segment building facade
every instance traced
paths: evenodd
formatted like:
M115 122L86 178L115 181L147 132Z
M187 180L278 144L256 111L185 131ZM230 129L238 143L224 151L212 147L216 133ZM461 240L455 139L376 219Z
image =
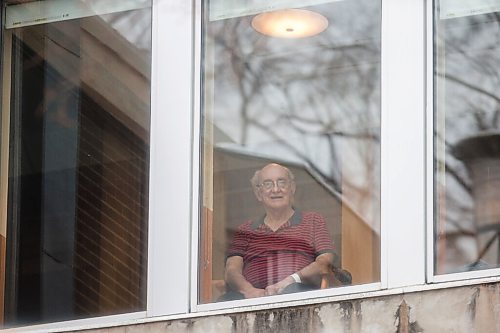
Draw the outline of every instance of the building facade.
M205 1L143 0L6 0L2 2L2 85L0 121L0 316L4 331L191 332L500 332L500 97L497 92L500 55L500 2L481 0L462 1L356 0ZM251 254L253 236L242 236L243 223L265 229L273 212L284 206L298 216L317 216L333 249L327 272L316 268L323 254L309 235L285 234L283 229L296 227L290 215L278 230L265 231L277 238L265 251ZM249 285L255 297L227 300L231 290L250 296L231 280L230 268L236 257L238 275L248 279L249 260L265 262L267 285ZM292 272L284 268L294 243L314 252L309 265ZM314 290L275 294L268 287L291 278L309 285ZM262 167L277 164L287 169L286 177L263 179ZM228 252L237 237L249 250L244 254Z

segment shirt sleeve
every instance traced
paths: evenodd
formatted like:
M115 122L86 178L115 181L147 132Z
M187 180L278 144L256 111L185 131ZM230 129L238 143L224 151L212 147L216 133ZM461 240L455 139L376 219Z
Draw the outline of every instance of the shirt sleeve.
M234 235L226 254L226 259L233 256L239 256L244 257L247 249L248 243L248 233L246 228L247 224L242 224L237 230Z
M327 228L325 220L323 216L319 214L315 215L314 228L314 244L316 256L318 256L324 253L334 253L335 249L332 239Z

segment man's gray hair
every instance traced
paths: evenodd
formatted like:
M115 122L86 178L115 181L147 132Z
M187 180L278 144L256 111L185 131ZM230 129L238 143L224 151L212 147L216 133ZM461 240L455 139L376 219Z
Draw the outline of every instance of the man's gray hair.
M273 165L271 164L277 165L283 168L287 173L289 180L293 182L294 180L295 182L295 177L291 170L288 168L282 165L275 163L271 163L258 170L256 170L253 176L250 180L252 187L257 188L259 184L260 172L261 174L262 169L263 169L269 165Z

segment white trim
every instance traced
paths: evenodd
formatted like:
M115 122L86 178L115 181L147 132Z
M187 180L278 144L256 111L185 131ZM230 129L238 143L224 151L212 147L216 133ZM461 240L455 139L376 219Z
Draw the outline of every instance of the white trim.
M199 289L198 285L199 277L199 238L201 194L201 163L202 159L201 152L201 115L202 91L201 72L202 50L202 19L201 0L193 0L194 14L194 19L193 72L193 137L192 160L192 172L193 176L192 187L192 194L191 246L192 250L191 255L191 264L190 279L191 283L190 290L190 303L192 311L198 311L198 299Z
M150 0L122 0L118 1L100 0L46 0L42 1L38 1L5 6L5 29L24 27L28 26L76 19L98 15L102 15L130 10L141 9L150 7Z
M185 314L167 315L154 317L147 317L139 318L140 313L134 314L129 314L130 318L126 319L123 314L123 321L109 320L118 318L118 316L103 317L98 319L107 320L107 323L85 323L78 321L67 322L69 326L59 329L52 329L44 328L48 325L41 325L1 331L6 333L15 332L42 332L46 333L67 331L70 330L85 330L115 327L129 325L154 323L166 321L204 318L210 316L236 314L245 312L287 308L299 306L319 305L329 303L335 303L344 301L361 300L372 298L406 294L452 288L473 286L500 282L500 276L490 278L474 279L452 282L409 286L408 287L361 292L357 291L348 294L327 296L319 298L313 298L285 301L277 304L276 296L272 296L272 303L253 305L245 304L245 306L220 309L215 309L189 313ZM133 319L131 315L139 315L137 319ZM79 326L70 326L75 323Z
M440 0L440 19L446 19L469 16L490 13L500 11L500 6L496 0L478 0L470 1L444 0Z
M288 8L299 8L316 5L338 1L343 1L341 0L276 0L272 1L240 0L210 0L209 16L209 20L213 21L245 16L258 14L259 13L278 10Z
M93 329L124 325L130 325L135 323L139 320L146 318L146 311L140 312L98 317L67 321L36 325L13 328L2 329L1 333L19 332L42 333L62 332L75 331L93 328Z
M385 217L387 209L384 204L386 194L385 194L387 186L386 186L388 174L386 171L386 164L383 157L385 152L385 142L387 138L386 134L384 132L388 114L385 110L387 110L386 83L388 78L387 67L388 61L385 50L386 41L384 38L384 32L387 28L387 22L390 18L390 12L387 10L385 2L381 0L382 5L381 12L381 37L380 46L381 52L380 57L381 61L380 82L381 95L380 106L380 190L380 269L381 289L387 289L388 285L388 275L389 277L388 266L389 250L387 245L389 237L387 221Z
M153 6L152 99L151 122L150 203L149 225L147 317L189 312L189 282L191 201L192 194L191 183L192 115L192 7L191 1L154 0Z
M382 262L382 269L387 269L387 288L396 288L425 283L425 166L424 162L425 148L424 126L425 112L425 67L424 3L420 1L406 0L384 0L382 7L382 80L381 181L381 217L384 239L382 247L387 260Z
M287 294L257 298L205 304L200 304L197 306L197 310L202 312L228 309L232 309L236 312L244 311L248 311L248 307L251 307L250 310L266 308L266 309L283 307L283 303L288 303L293 302L294 305L287 305L289 306L322 303L324 298L333 297L349 297L356 294L374 292L381 289L381 283L372 283L370 284L347 286L336 288L322 289L305 292Z
M259 302L258 300L267 298L263 298L252 300L226 302L221 304L241 304L241 307L236 306L217 309L214 305L200 305L200 312L195 313L191 313L185 316L171 316L163 318L157 318L156 321L190 318L197 318L216 315L221 315L254 311L285 308L339 302L353 300L361 300L371 298L405 294L444 289L470 286L500 282L500 276L487 278L463 280L454 282L439 283L433 284L412 285L398 288L386 289L380 289L380 283L363 285L364 290L353 290L359 286L345 287L337 289L340 293L343 289L345 293L336 295L324 295L324 290L308 292L306 295L315 294L317 298L299 298L285 300L280 298L286 295L269 297L270 302L266 303ZM255 300L254 304L248 303ZM370 288L374 290L369 291Z
M426 3L426 84L426 152L425 156L426 158L426 241L426 272L427 282L434 282L434 216L434 123L434 15L433 0L427 0Z
M470 279L487 278L496 278L500 279L500 268L495 268L493 269L486 269L474 271L461 272L455 273L451 273L439 275L434 275L431 280L435 283L449 282L456 281L462 281Z

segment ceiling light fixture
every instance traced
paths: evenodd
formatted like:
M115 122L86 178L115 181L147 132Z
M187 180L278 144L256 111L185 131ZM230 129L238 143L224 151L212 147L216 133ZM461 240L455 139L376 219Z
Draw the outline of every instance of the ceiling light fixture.
M321 14L309 10L299 9L285 9L271 12L267 12L256 15L252 20L251 25L257 31L268 36L284 38L301 38L314 36L324 31L328 26L328 20Z

